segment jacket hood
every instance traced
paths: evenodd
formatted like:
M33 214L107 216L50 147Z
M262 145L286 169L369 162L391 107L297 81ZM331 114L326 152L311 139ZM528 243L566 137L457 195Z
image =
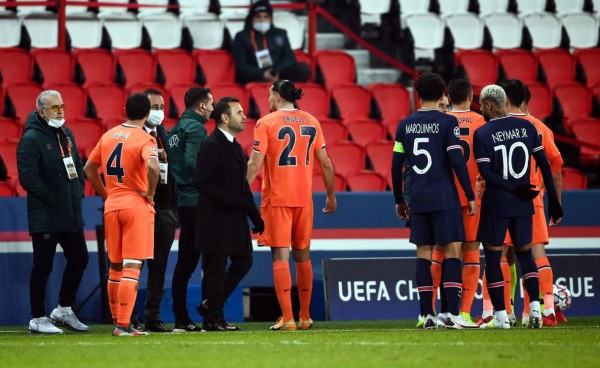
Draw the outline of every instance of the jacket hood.
M28 116L26 120L25 126L25 130L34 129L32 130L37 130L49 133L51 133L55 128L50 127L39 115L35 109Z

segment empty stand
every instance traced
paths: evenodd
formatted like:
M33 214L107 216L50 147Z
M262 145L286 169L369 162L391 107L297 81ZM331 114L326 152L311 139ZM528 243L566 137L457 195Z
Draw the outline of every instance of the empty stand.
M64 83L73 82L73 77L74 63L71 54L66 51L58 49L49 49L45 50L37 50L33 53L35 62L41 73L44 87L51 84Z
M200 15L192 15L185 17L183 21L185 26L189 31L193 41L193 47L196 49L202 49L206 50L219 49L223 46L224 38L225 23L221 20L215 19L207 19L206 16Z
M142 5L159 5L165 7L142 7L138 9L138 16L143 17L150 15L164 15L168 10L166 6L171 2L168 0L136 0L137 4Z
M491 52L484 50L473 50L460 53L457 57L458 64L463 66L469 80L473 87L474 94L478 95L482 88L487 85L496 83L498 76L498 68L499 64L498 60Z
M429 13L424 14L414 14L406 18L406 23L414 40L415 56L418 59L434 59L434 50L442 47L444 42L444 28L445 28L443 20L435 14Z
M299 108L308 112L318 119L329 117L330 103L329 93L321 85L313 83L297 83L296 85L303 90L303 95L301 99L295 102Z
M187 52L183 50L170 50L167 53L166 51L155 53L155 57L163 73L165 79L164 86L168 89L173 86L183 84L191 84L195 82L196 66L196 62L192 56Z
M102 49L91 49L89 50L77 50L73 51L75 61L83 74L84 81L83 85L86 87L96 84L113 84L115 80L115 74L116 62L112 53Z
M570 124L574 119L586 117L590 116L592 107L592 96L590 90L584 85L577 83L558 85L554 90L555 95L562 109L563 113L565 128L567 132L571 132Z
M337 85L331 89L331 97L335 100L339 113L340 118L344 119L367 118L369 117L370 109L370 91L360 85L352 84L346 84L344 85Z
M517 5L520 17L525 15L542 13L546 10L547 0L516 0Z
M548 85L552 88L557 85L560 84L573 82L575 77L576 61L574 57L567 51L562 49L552 49L550 50L539 50L536 52L540 64L544 72Z
M171 101L176 110L177 111L172 111L171 116L180 117L182 113L186 110L184 99L185 94L190 88L195 87L199 87L199 85L193 84L188 84L186 85L179 85L171 87L169 90L170 95L172 100ZM165 99L165 103L167 102Z
M18 140L4 140L0 145L0 155L4 162L7 169L7 176L10 178L18 178L17 159L17 150Z
M203 15L207 15L209 10L210 0L178 0L180 7L179 12L180 10L180 17L184 18L191 15L196 15L200 14Z
M234 18L241 19L245 18L247 15L249 10L248 9L249 2L246 0L219 0L221 7L221 14L220 16L226 19Z
M587 86L591 88L593 86L600 83L600 48L593 48L589 49L578 50L575 54L577 61L581 66L585 75L586 81Z
M142 43L142 23L136 19L133 14L124 12L110 14L103 17L103 24L107 31L110 37L112 46L115 49L135 49L140 47ZM118 8L114 7L110 9L120 9Z
M0 33L2 36L0 39L0 47L3 48L18 47L21 41L21 27L22 21L20 18L9 12L2 12L0 15Z
M235 82L235 67L233 57L228 51L222 50L196 50L192 53L201 68L204 77L204 84L209 85L213 85L221 83L231 83Z
M294 50L294 54L297 62L300 63L306 63L307 65L312 66L313 61L310 55L307 53L301 50ZM311 75L308 80L311 81L313 80L313 76ZM312 74L312 69L311 72Z
M440 8L440 14L445 17L454 15L459 14L463 14L468 12L469 4L470 0L437 0Z
M240 99L240 103L243 109L245 114L248 114L249 103L246 90L238 84L234 83L225 83L223 84L217 84L213 86L209 86L211 89L211 93L215 102L216 102L223 97L236 97Z
M366 147L366 152L369 159L375 171L382 175L385 178L391 177L391 173L392 159L394 143L389 141L378 141L380 142L375 142Z
M125 114L124 111L125 103L127 96L124 90L120 86L114 85L92 85L87 90L91 101L94 107L96 117L102 120L106 127L110 126L106 123L112 119L117 119L122 120Z
M66 26L71 42L72 48L78 48L89 49L102 47L103 25L100 19L91 13L86 14L76 15L68 15L66 19ZM66 9L70 9L69 5Z
M127 7L121 7L101 6L97 7L99 11L99 15L103 16L109 14L113 15L114 14L125 13L129 12ZM113 3L128 4L130 0L96 0L97 3Z
M18 118L20 123L24 124L27 117L32 111L36 110L36 100L38 96L42 91L42 89L38 84L30 83L24 83L20 84L12 84L7 87L6 92L7 97L12 103L14 110L14 117ZM6 112L6 105L5 110Z
M454 40L454 45L456 49L470 50L482 48L484 38L484 23L477 15L470 13L463 13L461 14L453 14L447 17L445 21L447 26L450 30Z
M254 105L258 111L254 111L253 117L259 118L269 113L270 109L268 100L269 96L269 90L271 86L271 83L262 83L254 82L252 83L248 83L245 88L251 101L254 101ZM249 114L252 114L252 111L249 111Z
M96 145L100 139L105 130L105 129L96 119L76 118L74 119L68 119L67 125L71 130L75 139L75 140L79 154L82 158L87 158L89 154Z
M320 119L320 123L323 134L325 141L328 146L337 144L338 142L347 141L348 139L348 128L338 120L334 119Z
M22 132L22 125L18 124L18 122L13 119L5 118L0 118L0 131L2 135L2 140L6 139L11 140L16 140L20 139Z
M2 83L4 86L15 83L26 83L32 81L33 65L33 58L23 49L12 48L10 49L4 49L0 50L0 72L2 76Z
M506 13L508 9L509 0L478 0L479 6L479 13L481 17L486 16L491 14Z
M531 52L521 49L516 49L512 50L504 50L496 54L507 78L508 79L518 79L526 84L535 83L537 79L538 67L538 60Z
M562 190L583 190L587 189L587 184L588 180L586 174L575 168L565 167L561 168L562 180Z
M378 121L370 119L350 119L345 121L350 135L353 141L362 147L365 147L372 143L385 139L386 131L383 125L381 125Z
M380 116L384 121L397 121L409 115L411 111L410 100L410 95L404 86L394 83L376 83L368 85L368 87L378 108Z
M323 50L316 53L316 62L322 74L326 88L329 89L336 85L350 83L355 83L356 77L356 68L354 58L348 54L342 51Z
M351 191L368 191L373 192L386 190L386 182L384 178L379 174L375 172L366 170L363 170L359 172L351 175L347 179L348 186Z
M31 48L54 48L58 46L58 24L56 15L51 13L32 13L24 17L24 23L31 40Z
M559 19L553 15L548 13L544 13L540 14L530 14L524 18L524 22L532 38L532 44L535 49L551 49L560 47L562 36L562 25Z
M159 14L156 13L150 14L142 18L143 27L146 29L150 37L153 49L175 49L180 47L182 42L182 30L181 23L178 17L171 13L165 13Z
M553 0L555 4L556 10L556 14L559 16L575 13L579 13L583 12L585 0Z
M312 179L312 192L325 192L327 191L321 174L319 173L314 173ZM342 192L346 191L347 182L343 176L336 172L334 176L334 188L336 192ZM318 165L315 166L318 167Z
M290 12L286 12L276 11L273 15L273 26L286 30L289 42L292 50L297 50L302 49L304 45L305 31L305 23L296 15Z
M501 14L491 14L485 17L484 20L485 25L488 29L491 35L493 48L498 49L515 49L520 47L522 43L523 33L523 24L521 19L510 13L505 13Z
M142 83L154 83L156 76L156 61L150 53L144 50L138 49L131 50L118 50L114 52L118 63L123 73L125 81L124 87L129 88L134 85Z
M572 130L577 139L585 143L588 143L600 146L600 120L596 119L583 119L572 123ZM596 167L600 166L600 150L598 150L582 146L580 153L580 160L582 164Z
M421 0L417 1L413 0L400 0L399 2L400 4L401 16L406 17L415 14L428 13L430 5L430 0Z
M61 95L65 108L65 119L69 120L73 118L82 118L86 116L87 104L87 92L77 84L53 84L46 87L48 89L58 91Z
M577 14L570 14L561 18L562 23L569 37L570 47L576 49L598 47L598 30L599 26L598 19L589 13L579 13Z
M336 172L346 178L350 175L358 172L364 168L365 164L365 154L363 149L357 144L350 142L339 142L338 144L328 147L327 150L333 162Z
M391 0L359 0L360 10L361 24L369 23L376 24L381 24L381 15L390 12Z
M540 119L544 119L549 117L552 113L553 108L552 104L552 100L553 96L551 91L546 84L535 83L528 85L531 95L531 99L529 103L528 108L530 114Z

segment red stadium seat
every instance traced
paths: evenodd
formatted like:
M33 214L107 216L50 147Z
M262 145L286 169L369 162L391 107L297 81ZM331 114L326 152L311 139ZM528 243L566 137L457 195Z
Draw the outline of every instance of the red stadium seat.
M478 95L483 87L487 85L496 83L498 79L498 71L499 61L491 52L484 50L473 50L471 51L462 51L457 54L457 61L458 65L462 65L473 88L475 95Z
M86 116L87 106L87 92L79 86L75 84L54 84L45 86L47 89L59 91L66 107L66 112L65 114L67 119L76 118L81 118Z
M95 84L113 84L115 81L115 75L116 63L114 55L105 49L80 49L73 51L76 63L82 71L84 78L84 87L88 87Z
M156 61L152 55L147 51L139 49L132 49L128 50L115 50L114 54L126 80L124 86L127 89L135 85L139 84L154 83L156 78Z
M346 84L344 85L338 85L331 88L331 94L338 108L340 118L343 119L368 118L370 111L370 91L360 85L352 84Z
M325 192L327 191L321 174L319 173L314 173L312 177L312 192ZM334 188L336 192L342 192L346 191L346 185L347 187L346 179L341 175L335 172L334 179Z
M28 83L32 82L33 64L33 59L29 53L22 49L16 48L10 48L8 49L0 49L0 72L2 76L2 85L6 86L10 84L19 83Z
M106 121L113 119L117 119L122 121L125 116L124 108L127 96L124 90L119 85L96 85L88 87L88 93L91 101L95 107L96 117L102 120L107 127Z
M531 98L528 107L530 114L540 119L544 119L550 116L552 113L553 108L552 103L552 94L550 90L547 85L538 83L528 85L531 94Z
M600 147L600 119L581 119L573 123L571 128L577 139L585 143L589 143ZM600 166L600 150L598 150L582 146L580 153L580 160L582 164L596 167Z
M17 162L17 150L18 140L5 140L0 143L0 155L4 162L7 169L7 173L8 177L16 178L18 177Z
M188 84L184 85L179 85L171 87L169 91L173 105L176 109L176 112L172 112L172 116L180 117L186 109L184 99L186 93L190 88L195 87L200 87L200 85L194 84Z
M398 120L394 120L388 119L386 120L382 120L382 124L386 129L388 133L391 138L391 140L394 140L396 135L397 128L400 121Z
M21 84L15 84L9 85L6 89L6 94L12 103L14 110L14 116L18 118L20 123L24 124L26 119L29 114L36 109L36 100L38 96L43 90L38 84L32 83L23 83Z
M334 119L319 119L320 123L327 146L331 146L336 144L339 142L348 141L348 131L347 127L338 120Z
M411 110L410 101L410 95L404 86L396 83L376 83L368 85L368 87L379 109L380 113L381 119L387 121L395 121L396 123L410 114Z
M336 172L346 178L350 175L364 169L365 163L365 154L363 148L352 142L341 142L333 146L326 148L333 162Z
M91 151L96 145L105 131L105 129L96 119L82 118L77 118L75 119L69 119L67 124L73 133L79 154L83 158L87 158Z
M142 83L132 86L128 89L127 94L130 95L134 93L141 93L148 89L155 89L161 92L162 95L165 102L165 106L164 113L165 116L169 116L169 109L170 107L168 102L170 97L168 93L164 87L160 85L151 83Z
M271 83L252 82L247 84L245 88L251 101L254 101L255 107L259 110L255 112L253 117L259 118L269 113L270 109L268 101L269 94L269 90L271 86Z
M224 84L218 84L210 87L213 98L215 102L216 102L223 97L236 97L240 99L240 103L246 115L248 114L248 109L249 103L246 90L238 84L234 83L226 83Z
M59 49L39 49L32 52L36 64L39 68L43 77L43 84L45 88L49 85L61 83L68 83L73 81L74 62L70 53Z
M329 116L330 104L329 93L321 85L313 83L297 83L296 86L302 89L304 94L301 99L296 102L299 108L308 112L318 119L326 118Z
M306 63L310 68L311 66L311 73L312 71L312 66L313 62L312 57L308 53L301 50L294 50L294 54L297 62L300 63ZM312 73L311 74L308 80L309 82L313 82L314 80Z
M515 49L513 50L503 50L496 53L500 63L506 75L507 79L517 79L526 84L535 83L537 79L538 61L532 52L521 49Z
M600 82L592 87L591 88L591 92L593 96L596 100L596 102L600 103Z
M9 182L0 181L0 197L11 197L16 195L16 191L12 184Z
M17 140L21 138L22 132L22 126L16 120L8 118L0 118L0 131L2 135L3 139L13 140Z
M235 137L238 142L241 146L244 152L248 152L251 150L254 140L254 131L256 124L256 119L247 119L244 130L236 135Z
M252 183L250 183L250 188L252 192L259 193L262 191L262 177L259 176L258 175Z
M348 186L351 191L369 191L373 192L386 190L386 182L384 178L379 174L375 172L367 170L364 170L349 176L347 179Z
M162 123L162 124L168 132L169 131L175 126L179 119L165 118Z
M369 159L372 165L374 170L380 174L385 178L391 177L391 171L393 151L394 143L389 141L378 141L380 142L375 142L366 147L366 152Z
M536 50L535 53L544 72L546 77L546 82L552 89L559 84L569 83L574 81L575 75L576 63L575 59L568 51L561 49L551 49L547 50Z
M352 141L363 147L365 147L372 143L385 139L386 133L385 127L375 120L369 119L349 119L344 122L348 127L349 133L351 137Z
M600 83L600 63L597 61L600 60L600 48L592 48L590 49L586 49L576 50L574 54L579 65L581 65L585 74L587 86L591 88L593 86Z
M315 56L317 65L321 73L324 80L324 84L328 90L332 88L332 87L340 84L355 83L356 77L356 68L354 58L350 55L342 51L324 50L317 52Z
M233 58L229 51L222 50L195 50L192 55L196 59L202 70L205 79L204 83L207 85L213 85L221 83L231 83L235 82L235 67Z
M562 190L583 190L587 189L587 182L588 180L586 174L575 168L564 167L561 169L562 179Z
M191 84L195 82L196 66L196 61L189 53L183 50L169 50L167 51L155 52L154 54L162 71L165 78L164 85L167 89L173 86L183 84Z
M555 95L562 108L565 127L567 132L571 132L570 123L575 119L591 116L592 106L592 96L590 90L585 85L577 83L570 83L568 84L558 85L554 90Z

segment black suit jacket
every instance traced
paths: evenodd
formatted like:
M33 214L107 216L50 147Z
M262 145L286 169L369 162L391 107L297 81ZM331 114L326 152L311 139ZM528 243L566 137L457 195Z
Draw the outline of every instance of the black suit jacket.
M218 127L204 142L198 153L194 184L200 194L198 206L196 241L196 249L204 253L213 254L242 256L252 252L250 229L247 218L250 217L255 225L260 215L246 178L247 168L247 159L240 146L237 142L231 143Z

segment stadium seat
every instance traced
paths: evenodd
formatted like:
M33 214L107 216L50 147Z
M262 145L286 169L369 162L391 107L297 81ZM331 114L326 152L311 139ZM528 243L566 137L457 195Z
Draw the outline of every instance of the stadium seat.
M325 140L328 147L336 144L339 142L348 141L348 128L338 120L334 119L321 119L319 120L321 127Z
M444 17L452 16L458 14L463 14L468 13L469 4L470 0L437 0L439 5L440 11L440 15Z
M570 14L561 18L562 23L569 37L569 44L572 49L588 48L597 47L599 37L598 32L594 32L593 30L598 30L599 26L598 19L588 13L579 13L577 14Z
M245 20L243 19L237 19L235 18L231 19L225 18L222 16L221 20L225 22L225 27L227 31L232 39L235 39L235 36L241 31L242 31L245 25Z
M376 120L368 119L349 119L344 122L348 127L348 131L353 142L364 148L365 147L372 143L385 139L386 133L385 127Z
M180 5L179 13L180 11L180 18L185 18L191 15L208 15L213 13L209 13L209 7L211 0L178 0L178 4Z
M87 158L89 154L96 145L105 131L105 129L96 119L82 118L76 118L67 120L67 125L71 130L75 139L75 140L79 154L82 158Z
M484 23L477 15L470 13L461 13L457 14L451 14L445 19L446 25L450 30L454 40L454 45L456 49L465 50L469 50L478 49L482 47L484 39ZM468 0L467 1L466 0L468 6Z
M413 0L400 0L400 9L402 17L406 17L414 14L418 14L427 13L429 10L430 4L430 0L421 0L417 1Z
M149 15L164 15L168 10L167 6L171 2L168 0L136 0L137 4L142 5L160 5L166 7L142 7L138 9L138 17L145 17Z
M360 10L361 24L371 23L379 25L381 22L381 15L388 13L390 10L391 4L391 0L359 0Z
M516 0L517 5L519 14L521 17L532 14L537 14L545 12L547 0Z
M480 17L484 17L491 14L499 14L506 13L508 9L509 0L478 0L479 6L479 13Z
M220 98L228 96L232 97L236 97L240 99L240 103L243 109L245 114L248 114L249 103L246 90L238 84L234 83L223 83L211 86L207 86L211 88L211 93L215 102L219 100Z
M116 62L112 53L102 49L82 49L73 51L75 62L78 66L83 74L84 80L83 87L88 87L95 84L113 84L115 80L115 74Z
M21 41L21 37L22 35L21 30L22 20L14 14L12 12L2 11L0 15L0 33L2 36L0 39L0 48L5 48L18 47Z
M316 63L322 74L325 87L329 90L334 86L341 84L355 83L356 77L356 68L354 58L348 54L342 51L327 50L317 51L315 55Z
M585 0L553 0L555 4L556 12L557 16L562 16L574 13L579 13L583 12Z
M368 118L370 111L370 91L360 85L352 84L346 84L344 85L338 85L332 88L331 89L331 95L336 104L341 119Z
M121 7L101 6L102 5L98 6L99 14L101 16L107 15L110 14L122 13L126 13L130 10L126 7ZM130 0L96 0L96 2L100 4L103 3L113 3L128 4Z
M70 53L59 49L47 49L45 50L36 50L32 53L36 64L41 72L44 88L49 85L60 83L68 83L73 81L74 62Z
M532 40L532 44L535 49L551 49L560 47L562 38L562 25L559 19L553 15L548 13L542 13L540 14L531 14L524 17L524 23L530 33Z
M256 126L256 119L247 119L246 122L245 127L243 131L238 133L235 137L238 142L242 147L243 151L247 153L251 151L254 140L254 130ZM214 125L216 123L210 123Z
M308 53L301 50L294 50L294 54L297 62L300 63L305 63L311 67L311 74L308 80L308 81L312 82L313 81L312 70L312 66L313 62L312 58Z
M545 75L547 84L552 88L559 84L569 83L574 81L576 68L576 60L568 51L561 49L553 49L549 50L536 50L536 55L543 70Z
M576 138L582 142L600 146L600 120L596 119L583 119L572 123L572 130ZM580 153L580 161L583 165L587 165L596 167L600 166L600 150L590 148L582 146Z
M498 79L498 71L499 61L491 52L484 50L472 50L461 52L457 57L457 65L462 65L464 68L468 78L473 87L474 94L478 95L482 88L487 85L496 83Z
M72 48L92 49L101 47L103 39L103 25L101 20L96 17L93 13L85 13L83 14L79 14L67 15L66 22L66 26L71 42ZM67 9L71 8L67 5Z
M52 13L32 13L25 16L23 21L31 40L31 48L54 48L58 47L58 24L56 15Z
M269 113L270 109L268 100L271 83L252 82L247 84L245 88L248 94L250 101L254 101L254 106L257 111L252 111L252 107L248 113L253 117L259 118Z
M165 103L164 115L169 117L169 111L170 105L169 107L168 101L170 101L170 96L166 89L162 86L154 83L140 83L130 87L127 91L127 95L130 95L134 93L141 93L148 89L155 89L161 92Z
M89 15L94 13L89 12L87 6L79 6L68 4L70 5L66 7L66 14L67 16L74 15ZM81 2L86 3L89 1L87 0L72 0L71 3L77 2Z
M54 84L46 86L46 89L55 90L60 93L66 107L65 111L65 115L67 119L87 117L87 93L81 86L74 84Z
M17 152L18 140L5 140L0 143L0 154L5 164L7 171L7 176L10 178L18 178L17 159Z
M425 59L434 60L434 51L442 47L444 43L444 29L445 27L444 22L438 15L431 13L427 13L425 14L414 14L406 18L406 24L410 31L414 40L415 56L416 59Z
M21 124L24 124L26 119L29 114L36 109L36 100L38 96L43 90L38 84L32 83L17 83L9 85L6 89L6 95L12 103L14 115L13 116L17 118ZM5 105L5 112L7 107Z
M9 49L0 49L0 72L2 76L2 85L5 86L15 83L29 83L32 81L33 65L33 58L25 50L16 48L11 48Z
M253 193L261 193L262 189L262 177L258 175L257 175L255 179L251 184L250 182L250 188Z
M277 11L273 13L273 26L286 30L290 45L293 50L299 50L303 48L304 44L304 40L306 32L305 28L305 22L296 15L290 12Z
M333 162L336 172L346 178L350 175L356 173L364 168L365 164L365 154L363 149L359 145L352 142L339 142L338 144L328 147L327 150Z
M167 51L163 51L155 52L154 55L163 73L165 79L164 84L165 88L169 89L173 86L183 84L193 84L195 80L196 70L196 61L189 53L183 50L169 50Z
M565 167L561 168L562 180L562 190L583 190L587 189L587 182L588 180L586 174L575 168Z
M178 119L176 119L165 117L167 118L163 119L162 125L164 126L167 131L169 131L175 126L178 121Z
M576 50L575 55L577 62L582 68L585 75L587 87L592 87L600 82L600 63L597 61L600 60L600 48L592 48L586 49Z
M201 68L204 76L204 85L214 85L222 83L235 83L235 67L233 57L228 51L222 50L195 50L192 55L194 56L198 64Z
M9 182L4 181L0 181L0 197L11 197L16 195L16 191L12 184Z
M354 192L361 191L365 192L366 191L371 192L386 191L386 182L384 178L379 174L375 172L367 170L363 170L359 172L351 175L347 179L348 186L350 190Z
M117 63L123 72L125 81L124 88L127 89L134 85L142 83L154 83L156 76L156 61L150 53L144 50L138 49L134 49L132 50L117 50L113 53L116 57Z
M523 24L521 19L510 13L504 13L502 14L490 14L484 18L484 22L490 33L492 38L492 45L494 49L515 49L520 47L522 43L523 31Z
M526 84L535 83L537 79L538 65L538 61L534 54L528 51L521 49L514 49L512 50L503 50L496 53L497 56L507 78L508 79L517 79Z
M409 115L411 111L410 99L410 95L407 89L402 85L394 83L374 83L367 86L378 108L380 117L385 121L397 121Z
M101 12L100 14L103 18L103 24L107 31L110 37L113 49L134 49L139 48L142 44L142 22L137 20L134 15L130 13L123 12L121 13L113 13L103 16ZM114 7L110 9L120 9L115 7Z
M565 128L567 132L571 132L570 126L572 121L575 119L587 117L591 115L592 107L592 96L590 90L585 85L577 83L571 83L556 86L554 89L554 93L562 109Z
M547 85L539 83L534 83L528 85L531 95L531 99L528 106L528 109L531 115L532 115L539 119L545 119L551 116L553 108L552 104L552 100L553 96L551 91Z
M389 141L381 141L377 142L374 142L366 147L366 152L374 170L380 174L385 178L391 177L391 173L392 159L394 143Z
M191 15L183 18L184 26L187 27L192 37L194 49L210 50L219 49L223 46L224 38L225 22L218 19L209 19L204 15Z
M296 86L302 89L304 94L301 99L296 102L299 108L305 110L318 119L326 118L329 116L330 104L330 100L329 93L321 85L313 83L297 83Z
M114 85L93 85L88 87L87 91L94 108L96 117L102 120L105 126L109 127L107 122L113 119L117 119L122 120L125 116L124 109L127 96L124 90L120 86L112 84Z
M13 119L8 118L0 117L0 132L2 132L2 139L15 140L20 139L23 129L22 125Z
M182 27L179 19L174 13L153 13L144 16L141 20L144 28L146 29L150 37L153 50L154 49L176 49L180 47L182 42Z
M314 173L312 177L312 192L325 192L327 191L321 174L320 173ZM334 188L336 192L345 192L347 188L347 184L345 179L343 176L336 172L334 176ZM319 165L315 165L315 167L319 167Z
M175 108L175 111L171 111L171 117L180 117L182 113L186 110L184 99L185 94L190 88L195 87L200 87L196 84L187 84L185 85L180 85L174 86L169 89L169 93L171 98L171 102Z

